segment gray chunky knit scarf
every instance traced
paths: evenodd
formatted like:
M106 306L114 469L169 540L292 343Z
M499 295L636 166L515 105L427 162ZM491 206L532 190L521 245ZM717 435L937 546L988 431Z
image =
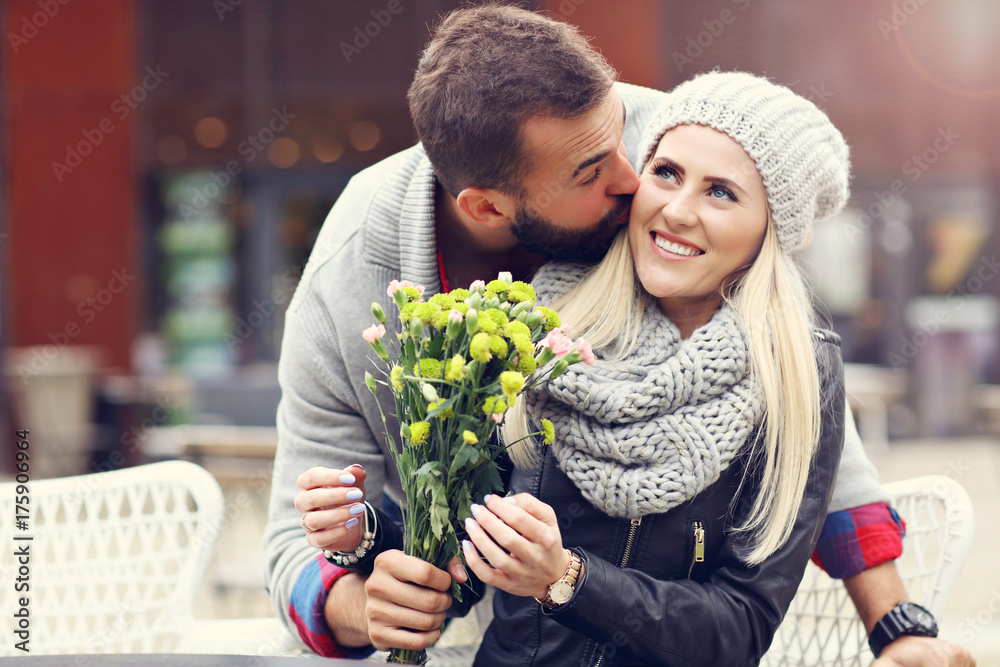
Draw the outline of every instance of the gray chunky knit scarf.
M724 304L708 324L696 330L689 339L682 339L676 326L650 300L645 309L637 348L626 360L603 362L599 350L596 366L578 364L528 397L528 414L534 422L544 417L554 422L556 437L551 446L559 466L595 507L614 517L629 518L664 512L691 499L715 482L748 440L763 414L763 405L750 380L748 350L734 312ZM547 265L533 281L541 302L550 303L573 284L580 268L570 265Z

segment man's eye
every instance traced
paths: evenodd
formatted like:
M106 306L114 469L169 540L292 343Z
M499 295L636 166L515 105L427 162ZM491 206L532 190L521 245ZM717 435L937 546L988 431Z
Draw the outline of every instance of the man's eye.
M600 167L598 167L590 178L582 182L582 185L587 186L592 184L596 182L599 178L602 172Z

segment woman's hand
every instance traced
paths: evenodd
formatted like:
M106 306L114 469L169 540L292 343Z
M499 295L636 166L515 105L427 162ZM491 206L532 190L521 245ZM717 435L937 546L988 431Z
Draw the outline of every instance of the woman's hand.
M308 470L297 478L298 491L293 504L302 515L302 526L306 533L307 540L311 546L332 551L352 551L360 544L364 527L365 497L365 471L358 463L344 470L315 467Z
M501 497L489 494L484 500L484 505L472 505L474 516L466 519L466 528L470 539L462 543L468 567L484 582L514 595L546 598L549 586L563 576L569 566L570 556L563 546L555 512L551 507L528 494L519 494L515 496Z

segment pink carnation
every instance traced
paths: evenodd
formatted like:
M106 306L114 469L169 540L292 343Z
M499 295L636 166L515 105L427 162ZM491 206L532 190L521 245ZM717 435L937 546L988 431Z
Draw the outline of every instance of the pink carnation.
M373 344L384 336L386 332L384 325L379 324L377 325L373 325L363 331L362 336L369 344Z
M425 286L415 285L409 281L400 281L395 279L389 282L387 290L387 295L393 298L398 290L412 287L416 288L421 296L422 296L425 290Z
M579 352L582 362L588 365L594 365L596 360L591 344L587 340L580 338L576 340L577 351Z
M498 424L502 424L501 423L503 419L503 413L494 413L489 416Z
M460 310L453 309L449 311L448 321L454 323L461 323L463 320L463 316Z
M511 283L513 280L512 273L507 271L501 271L498 275L498 280L502 282Z
M573 342L563 333L561 329L557 328L549 332L546 336L539 344L542 347L547 347L551 349L552 353L561 358L573 350Z
M471 283L469 290L471 292L475 292L479 291L480 292L484 290L486 286L485 281L481 280L476 280Z

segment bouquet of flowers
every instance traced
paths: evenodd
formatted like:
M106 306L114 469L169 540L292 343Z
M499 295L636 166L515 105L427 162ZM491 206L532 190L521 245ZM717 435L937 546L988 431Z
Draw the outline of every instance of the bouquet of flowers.
M374 394L379 383L391 389L400 426L398 443L386 426L386 436L406 496L404 551L444 569L453 556L462 557L459 535L472 503L487 493L503 493L497 460L505 447L494 433L518 395L564 372L571 363L595 361L590 345L582 339L571 341L554 310L535 305L535 291L530 284L514 280L504 271L492 282L476 281L468 288L437 294L424 301L422 287L393 280L386 291L399 307L400 331L394 338L386 336L384 309L376 302L371 307L376 323L362 333L384 365L381 380L366 372L366 384ZM425 651L393 649L388 661L424 665ZM554 437L553 425L542 419L544 442L549 444ZM453 581L452 594L461 601L459 585Z

